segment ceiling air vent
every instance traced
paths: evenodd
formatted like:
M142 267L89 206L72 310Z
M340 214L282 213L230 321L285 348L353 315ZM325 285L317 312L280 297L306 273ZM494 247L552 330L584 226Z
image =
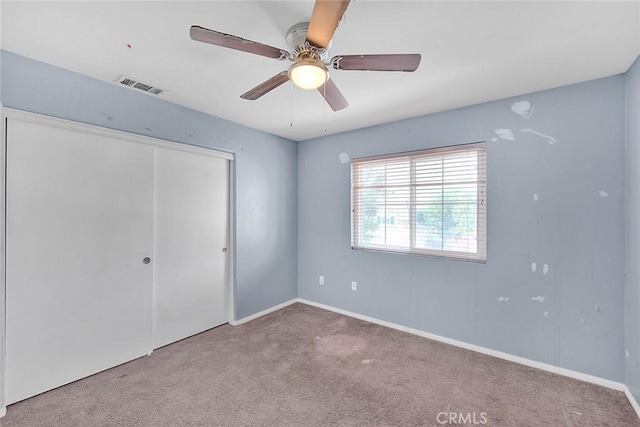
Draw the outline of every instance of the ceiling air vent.
M115 81L118 83L152 94L156 95L160 95L168 91L139 81L131 78L124 75L122 75Z

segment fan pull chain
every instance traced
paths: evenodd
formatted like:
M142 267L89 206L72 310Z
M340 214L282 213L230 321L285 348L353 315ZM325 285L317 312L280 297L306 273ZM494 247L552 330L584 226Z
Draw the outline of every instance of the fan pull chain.
M326 126L326 114L327 102L323 102L323 121L324 133L326 134L327 131ZM323 97L326 101L326 81L324 85L323 83Z
M324 129L324 133L327 133L327 103L323 101L322 106L322 126ZM327 84L326 82L322 84L322 96L325 100L326 102L327 96Z
M290 81L290 127L293 127L293 83L294 82Z

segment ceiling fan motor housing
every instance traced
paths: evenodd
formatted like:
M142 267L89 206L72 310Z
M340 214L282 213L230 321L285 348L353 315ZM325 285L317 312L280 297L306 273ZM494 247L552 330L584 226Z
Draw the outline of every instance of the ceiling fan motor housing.
M331 41L326 48L320 48L312 45L306 41L307 30L309 26L309 22L303 22L294 25L287 31L286 36L287 43L291 52L291 59L295 61L299 59L313 59L319 61L326 62L328 58L328 50L331 46Z

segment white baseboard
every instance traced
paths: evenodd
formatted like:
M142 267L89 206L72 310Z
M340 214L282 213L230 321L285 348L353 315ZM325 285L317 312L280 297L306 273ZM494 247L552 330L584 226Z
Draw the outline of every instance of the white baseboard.
M2 407L1 409L0 407L0 418L4 417L6 414L6 407Z
M626 385L624 390L625 394L631 405L635 411L638 417L640 418L640 406L633 395L630 390Z
M298 302L298 298L295 298L272 307L244 318L229 322L229 324L233 326L237 326L250 321L271 313Z
M619 391L624 391L628 388L622 383L560 367L536 361L495 350L464 342L389 322L326 305L298 298L298 302L341 314L379 325L402 331L469 350L499 358L564 376L580 380L602 386Z

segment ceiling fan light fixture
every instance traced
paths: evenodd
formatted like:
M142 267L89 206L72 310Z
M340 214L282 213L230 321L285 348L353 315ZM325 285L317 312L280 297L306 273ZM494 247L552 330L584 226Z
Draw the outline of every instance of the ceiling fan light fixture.
M351 0L315 0L310 21L296 24L287 31L286 40L292 52L250 40L195 25L190 27L190 38L196 41L279 60L287 60L295 62L287 71L282 71L241 95L241 99L256 100L289 80L299 87L305 89L317 89L334 112L348 107L348 103L329 75L327 65L336 70L413 72L419 67L421 54L385 54L343 55L335 56L328 62L328 50L331 45L331 40Z
M289 70L289 78L299 87L303 89L315 89L323 85L328 79L328 72L326 66L321 62L310 59L304 59L293 64Z

